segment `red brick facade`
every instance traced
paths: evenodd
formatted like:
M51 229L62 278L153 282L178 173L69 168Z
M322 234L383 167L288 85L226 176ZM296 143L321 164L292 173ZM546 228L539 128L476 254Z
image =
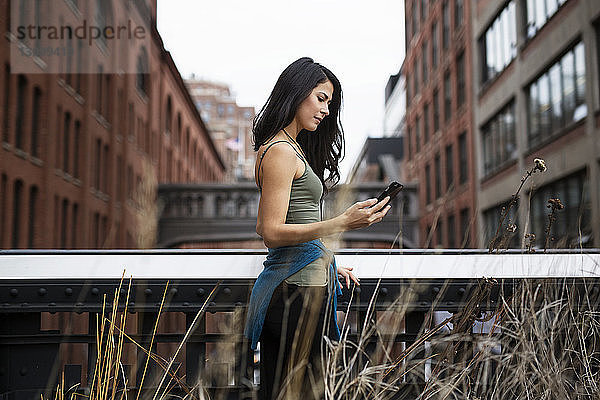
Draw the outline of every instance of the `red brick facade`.
M406 56L401 71L406 78L407 99L405 155L405 172L409 181L418 182L420 247L460 248L476 246L474 153L473 148L471 16L470 1L452 0L425 1L421 0L407 0L405 4L407 40Z
M149 48L125 50L138 54L137 60L148 64L148 73L66 73L44 73L42 66L36 74L18 74L11 70L10 46L24 45L9 30L10 0L0 0L0 63L0 126L2 141L0 152L0 248L133 248L152 245L152 230L156 213L152 199L156 183L182 182L217 182L223 179L225 167L170 55L165 49L156 28L156 1L150 1L147 10L151 15ZM68 18L85 18L94 12L91 8L94 2L73 2L62 1L53 3L52 12ZM86 61L98 63L98 71L109 71L118 56L117 44L109 42L104 50L104 58ZM124 7L134 7L133 3L114 1L112 12L118 18L125 13Z

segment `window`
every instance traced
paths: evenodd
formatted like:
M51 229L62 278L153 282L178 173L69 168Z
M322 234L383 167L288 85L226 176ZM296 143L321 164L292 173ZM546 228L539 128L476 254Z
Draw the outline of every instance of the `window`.
M5 230L8 211L6 208L7 204L8 176L4 173L2 173L0 183L0 246L5 246L4 239Z
M464 5L463 0L455 0L455 29L459 29L463 22Z
M439 53L438 38L439 33L438 30L438 26L437 21L434 21L432 25L432 40L431 38L432 44L432 68L433 68L437 67L438 61L438 51Z
M38 189L35 185L30 188L28 220L28 241L27 247L31 249L35 247L35 230L36 222L37 215L36 215L38 199Z
M136 88L145 96L148 96L149 90L149 77L150 79L149 70L149 66L148 55L145 47L142 47L138 56L137 63Z
M421 130L420 118L419 114L416 118L415 129L416 153L418 153L420 152Z
M5 66L4 77L4 94L3 111L3 125L2 140L5 142L9 142L9 132L10 124L9 126L10 116L11 92L10 90L11 82L11 71L10 64L7 63Z
M18 75L17 96L17 102L16 100L17 108L16 120L15 139L15 147L18 149L23 149L24 139L24 134L25 110L25 106L27 103L26 97L27 87L27 78L23 75Z
M499 232L499 236L493 247L495 248L520 248L520 243L519 224L517 223L518 205L516 202L510 209L506 218ZM510 201L509 201L488 209L483 212L484 236L485 243L483 244L487 247L490 242L496 235L501 217L508 206ZM510 223L516 225L516 229L513 233L508 228Z
M480 46L482 65L482 83L489 81L500 73L515 58L517 53L516 42L516 18L515 1L511 0L508 4L493 21L485 32L480 40Z
M442 219L440 217L437 222L436 231L436 246L439 247L443 247L443 232L444 228Z
M458 143L459 147L459 183L462 184L467 181L468 169L467 143L466 142L466 132L464 132L459 135Z
M76 178L80 178L80 168L79 163L80 163L81 129L81 125L80 121L76 120L74 124L74 140L73 171L73 176Z
M504 165L508 161L516 159L516 135L515 112L514 102L512 102L505 107L488 122L483 126L482 131L483 160L484 164L484 176L488 176Z
M550 210L548 206L548 200L552 198L560 199L565 208L556 212L556 221L552 224L548 247L553 248L570 248L580 246L589 247L593 244L591 238L592 232L591 203L588 185L588 177L585 170L576 173L541 187L531 195L531 208L530 219L532 232L536 234L536 245L543 248L545 244L545 231L547 227ZM581 236L579 231L581 228Z
M456 248L456 219L454 214L452 214L448 216L447 230L447 234L448 248Z
M406 81L406 92L407 100L409 100L409 102L412 98L411 86L410 74L409 76L407 73L405 83Z
M456 65L457 71L457 99L458 107L462 106L465 102L466 98L466 90L465 71L465 67L464 52L461 52L457 57Z
M454 145L450 144L445 147L446 174L446 190L448 191L452 190L454 184L453 159L453 146Z
M102 115L103 113L102 106L103 108L103 69L102 65L98 65L98 70L96 78L96 91L97 89L96 98L96 109L99 114Z
M450 37L450 10L449 5L447 0L445 0L443 4L442 16L443 20L442 35L442 43L444 50L448 49L449 45Z
M427 17L427 4L429 0L421 0L421 20L425 20Z
M20 240L21 217L21 208L23 200L23 181L19 179L14 183L13 202L13 212L12 214L13 218L12 241L12 248L19 248Z
M526 10L527 21L526 30L527 38L532 38L558 10L567 0L526 0Z
M438 198L442 197L441 180L441 164L440 153L436 154L434 159L435 177L435 197Z
M426 194L426 204L430 204L431 202L431 173L430 169L431 169L429 164L426 164L425 171L425 176L426 184L425 182L426 188L425 187Z
M583 43L578 43L574 48L570 50L535 81L526 88L528 109L528 142L530 148L545 142L565 127L582 119L587 116L587 107L585 101L585 60Z
M438 89L436 88L433 92L433 122L434 132L437 132L439 129L440 116L439 115L439 100Z
M71 115L69 112L65 112L64 119L64 123L63 130L64 128L63 139L63 153L62 155L63 159L62 170L66 173L70 173L69 163L70 159L70 135Z
M429 124L429 120L430 116L429 111L429 105L427 102L424 106L424 112L423 116L424 120L424 143L428 143L430 133L429 130L430 125Z
M417 8L418 0L414 0L412 6L412 25L411 23L412 29L412 37L415 37L418 31L418 10Z
M412 139L413 141L412 135L412 130L410 126L408 127L407 128L407 135L408 139L407 142L408 152L407 150L408 155L408 159L411 160L413 156L412 147Z
M414 86L413 90L415 91L413 93L416 97L419 93L419 86L418 67L419 63L418 60L415 60L413 71L413 78Z
M104 147L102 161L102 172L101 177L102 181L101 183L102 185L101 190L105 193L109 193L109 180L111 172L109 160L109 148L108 144L105 144Z
M95 158L93 166L94 170L94 180L93 187L100 191L101 187L100 188L101 181L102 157L102 144L101 139L96 139L95 146Z
M423 50L422 55L423 53L422 64L422 71L423 87L427 86L428 72L427 57L428 59L428 42L424 41L422 46Z
M446 71L444 75L444 121L447 122L450 120L451 116L452 99L451 94L452 92L450 76L450 71Z
M73 203L72 208L71 234L71 248L75 249L78 245L78 240L77 240L79 235L77 234L78 230L78 222L79 212L78 208L79 208L77 203Z
M42 114L41 109L41 101L42 93L40 88L36 86L34 89L33 94L32 119L31 120L32 124L31 129L31 140L30 147L31 155L35 157L39 157L39 144L41 121Z
M170 95L167 99L166 109L165 126L165 132L166 134L170 134L172 129L172 106L171 99Z
M470 226L471 225L469 209L465 208L460 210L460 215L461 233L460 238L461 236L461 248L469 246Z

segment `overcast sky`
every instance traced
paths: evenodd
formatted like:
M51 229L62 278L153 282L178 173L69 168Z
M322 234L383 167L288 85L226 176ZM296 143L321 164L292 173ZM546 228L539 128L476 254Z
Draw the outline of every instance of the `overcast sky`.
M367 136L382 136L385 86L390 75L397 73L404 57L404 0L304 0L300 1L272 0L158 0L158 29L182 76L187 79L193 72L197 77L229 83L239 105L256 107L257 112L264 103L283 69L299 57L308 56L332 70L341 81L344 97L342 117L346 140L346 159L341 163L344 180Z

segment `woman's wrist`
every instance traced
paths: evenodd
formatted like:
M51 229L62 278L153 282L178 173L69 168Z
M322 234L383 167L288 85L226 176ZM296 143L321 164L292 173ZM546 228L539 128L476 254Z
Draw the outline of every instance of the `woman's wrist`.
M344 213L342 213L342 214L334 218L335 224L335 229L336 233L344 232L348 230L348 226L347 219Z

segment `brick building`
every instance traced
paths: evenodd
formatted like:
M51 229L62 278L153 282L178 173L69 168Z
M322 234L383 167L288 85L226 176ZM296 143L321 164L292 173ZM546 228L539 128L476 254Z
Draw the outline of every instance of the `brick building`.
M224 178L225 167L170 55L165 49L156 27L156 1L138 1L86 2L71 0L55 2L23 2L31 9L11 10L11 0L0 0L0 63L0 123L2 145L0 149L0 248L129 248L152 246L157 209L153 200L155 183L184 182L218 182ZM128 20L146 27L147 38L137 48L116 40L75 41L59 42L66 54L56 64L50 55L35 54L17 65L10 51L31 50L51 45L50 38L32 39L19 37L16 24L50 25L60 20L60 25L75 27L92 23L107 27L127 24Z
M406 56L400 72L405 78L407 95L405 152L403 164L408 181L418 182L420 247L434 247L457 248L477 246L476 236L475 187L473 134L472 81L471 2L462 0L407 0L405 4L406 26Z
M253 182L255 154L252 143L252 122L255 115L254 107L243 107L238 105L227 84L197 79L193 76L185 82L197 107L200 111L203 120L208 126L212 138L226 165L227 172L224 179L227 183L243 180Z
M600 246L600 92L599 88L600 4L597 0L525 0L495 1L474 1L472 47L477 49L474 59L474 83L476 144L478 151L477 169L478 205L482 235L478 244L485 247L497 230L500 213L510 200L526 170L531 169L534 157L545 159L548 169L545 173L535 174L522 190L518 206L512 209L509 216L517 227L510 244L521 248L526 233L536 234L536 246L544 248L548 210L546 206L548 198L559 197L566 208L559 212L551 234L557 240L549 242L551 247Z

